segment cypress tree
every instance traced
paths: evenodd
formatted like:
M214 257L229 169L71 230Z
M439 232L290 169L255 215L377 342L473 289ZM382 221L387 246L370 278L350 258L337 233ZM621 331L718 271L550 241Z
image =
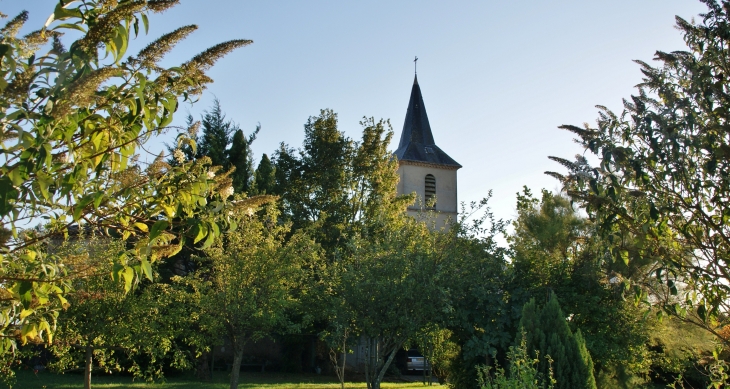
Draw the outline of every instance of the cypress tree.
M268 154L263 154L258 166L254 174L254 181L252 185L252 191L258 194L275 194L276 177L275 176L275 168L267 155Z
M249 192L251 188L254 176L253 159L252 151L250 145L255 139L261 127L257 126L256 130L247 138L241 129L236 129L233 136L231 148L227 151L229 166L236 168L231 176L235 192Z
M585 341L579 328L575 333L575 337L577 349L577 353L583 363L580 366L582 370L578 378L580 387L591 388L596 388L596 382L593 374L594 368L592 358L586 346Z
M535 351L539 351L540 358L539 369L540 373L547 377L550 366L544 357L549 355L553 361L552 366L554 376L557 382L555 389L597 389L593 372L593 363L582 336L579 331L574 335L571 331L554 293L547 304L541 309L537 307L534 298L524 305L520 326L526 333L527 347L532 352L532 357L536 357Z

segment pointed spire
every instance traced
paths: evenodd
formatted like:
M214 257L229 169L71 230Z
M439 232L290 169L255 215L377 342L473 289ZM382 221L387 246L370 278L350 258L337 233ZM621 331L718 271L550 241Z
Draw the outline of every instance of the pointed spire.
M431 129L417 77L415 76L400 142L395 154L399 160L408 160L435 164L462 167L459 164L436 146Z
M411 142L416 142L425 145L435 145L420 88L417 80L417 76L415 76L405 120L399 147L400 148Z

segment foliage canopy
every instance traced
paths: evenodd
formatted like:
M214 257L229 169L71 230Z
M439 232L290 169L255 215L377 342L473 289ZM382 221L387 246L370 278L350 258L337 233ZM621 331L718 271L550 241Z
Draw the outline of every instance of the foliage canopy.
M46 249L42 243L86 231L113 236L129 242L129 248L119 252L109 261L110 273L129 290L142 277L152 278L151 262L175 254L186 241L211 243L221 230L228 228L226 204L231 182L210 177L209 160L187 161L176 153L181 163L173 168L160 157L146 167L134 157L144 142L163 131L171 122L180 98L188 100L199 94L211 80L204 72L229 51L252 43L248 40L232 40L212 47L179 66L166 69L158 66L159 60L182 39L197 28L189 25L163 35L134 56L125 55L129 40L148 30L148 13L164 11L178 3L174 0L131 0L109 1L84 0L75 2L60 2L44 27L23 37L16 36L27 19L26 11L9 21L0 31L0 181L0 355L14 349L17 340L50 341L59 309L69 303L64 296L72 287L71 279L85 276L89 267ZM65 49L61 36L64 29L82 33ZM195 146L188 137L180 136L177 144Z
M687 46L686 51L656 52L657 67L638 61L644 77L637 94L624 102L624 110L619 115L601 106L596 127L561 126L579 136L576 141L601 160L597 167L590 166L586 158L578 156L575 162L555 157L550 158L568 167L569 175L547 172L561 180L568 194L586 210L612 247L611 255L616 262L650 261L656 264L649 279L625 278L626 285L635 287L637 300L655 301L668 312L683 317L688 314L696 314L698 324L713 332L725 323L730 303L730 274L728 270L730 254L730 133L728 125L730 100L730 52L726 39L730 31L730 1L703 0L709 9L696 24L677 17L676 22Z

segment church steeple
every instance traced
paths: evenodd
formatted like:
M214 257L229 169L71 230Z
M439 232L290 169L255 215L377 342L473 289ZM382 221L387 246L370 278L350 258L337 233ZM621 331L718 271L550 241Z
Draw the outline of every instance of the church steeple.
M416 76L413 84L409 103L398 149L394 152L399 161L410 161L461 168L461 166L438 147L435 143L428 119L419 84Z
M399 180L396 192L401 195L415 194L415 200L407 209L407 214L419 218L424 210L430 212L435 219L433 227L439 229L444 228L448 229L451 223L457 220L458 214L457 183L457 171L462 167L438 147L435 143L426 111L418 81L416 76L413 84L409 103L398 149L394 153L398 160L398 170Z

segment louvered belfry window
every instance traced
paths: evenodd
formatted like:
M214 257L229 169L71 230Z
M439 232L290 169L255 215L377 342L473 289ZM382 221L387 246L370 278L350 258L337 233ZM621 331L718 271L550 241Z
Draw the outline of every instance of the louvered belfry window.
M431 174L427 174L425 177L425 205L430 208L435 208L435 204L434 200L436 196L436 181L435 177Z

